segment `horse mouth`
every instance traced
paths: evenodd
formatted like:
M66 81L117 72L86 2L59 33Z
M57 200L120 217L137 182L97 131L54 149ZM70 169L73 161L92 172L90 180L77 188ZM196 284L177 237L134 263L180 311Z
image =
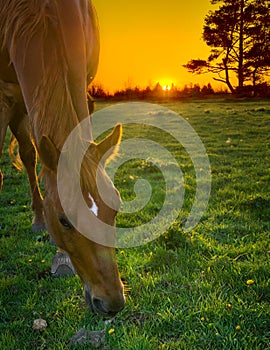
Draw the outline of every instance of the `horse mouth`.
M124 308L124 305L114 310L110 309L106 307L106 303L101 298L97 297L92 297L91 294L90 287L87 285L85 285L84 290L84 295L86 303L90 308L92 312L100 316L107 317L113 317Z

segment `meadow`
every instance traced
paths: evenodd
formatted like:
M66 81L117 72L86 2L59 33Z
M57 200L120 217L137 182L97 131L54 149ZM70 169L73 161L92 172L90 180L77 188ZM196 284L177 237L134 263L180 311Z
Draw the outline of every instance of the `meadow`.
M208 207L199 224L187 233L182 228L194 197L195 176L192 162L182 148L167 134L158 139L179 161L185 178L186 194L184 205L176 222L160 237L151 243L135 248L117 250L117 258L121 275L129 287L125 309L109 322L93 314L85 305L81 284L78 276L66 278L52 278L50 274L51 261L57 248L49 244L48 233L31 234L32 218L29 189L25 172L19 172L11 166L7 148L9 139L8 134L1 165L4 176L4 185L0 197L0 350L56 349L91 349L91 345L69 346L70 339L81 328L94 331L105 330L105 340L100 349L121 350L176 350L180 349L197 350L218 349L235 350L270 350L270 148L270 101L222 100L208 100L163 103L164 105L183 116L197 132L205 146L211 164L212 186ZM119 214L117 224L121 226L135 225L149 220L162 205L164 184L158 170L146 162L134 160L119 168L115 183L125 201L134 198L133 185L137 177L144 174L153 186L153 201L138 214L131 215ZM155 139L157 131L130 126L122 131L124 139L141 133ZM32 329L33 321L39 318L46 319L48 327L43 333ZM106 107L109 103L97 102L97 110Z

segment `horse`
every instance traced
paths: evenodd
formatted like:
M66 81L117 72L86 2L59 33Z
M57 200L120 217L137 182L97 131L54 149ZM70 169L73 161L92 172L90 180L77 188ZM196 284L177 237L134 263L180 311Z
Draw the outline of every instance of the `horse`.
M28 174L32 196L32 205L34 213L33 225L38 227L44 223L55 243L67 253L84 286L85 300L96 313L105 316L114 315L123 309L125 302L125 295L116 260L115 248L96 242L79 232L69 219L64 211L59 197L57 180L58 164L62 149L70 133L92 112L93 104L87 98L87 88L96 74L99 57L99 34L97 16L91 0L0 0L0 98L0 156L2 151L4 136L9 125L18 142L20 155ZM81 191L90 210L95 205L97 217L115 230L115 219L121 202L119 193L105 172L105 165L116 153L122 136L122 127L119 123L108 136L98 143L93 142L91 123L88 123L88 129L83 132L89 136L89 146L83 158L80 174ZM36 162L36 149L42 164L42 175L44 183L44 198L42 198L38 185L35 168ZM103 189L114 203L113 208L104 202L99 194L96 182L96 176L102 179ZM63 179L62 185L68 196L78 190L71 185ZM74 202L72 208L74 216L80 217L80 208ZM4 178L1 173L1 187Z

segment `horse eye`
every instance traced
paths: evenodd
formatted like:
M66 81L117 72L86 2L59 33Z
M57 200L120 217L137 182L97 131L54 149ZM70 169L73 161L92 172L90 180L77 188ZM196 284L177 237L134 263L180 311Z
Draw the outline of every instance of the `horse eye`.
M64 217L60 216L62 217L59 217L59 220L62 226L66 229L72 229L73 227L71 223Z

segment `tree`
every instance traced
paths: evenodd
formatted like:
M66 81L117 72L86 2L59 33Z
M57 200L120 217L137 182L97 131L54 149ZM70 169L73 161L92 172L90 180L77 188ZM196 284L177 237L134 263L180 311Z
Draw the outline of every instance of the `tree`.
M91 84L89 88L89 94L94 98L104 98L108 97L108 94L104 89L100 83L95 83L97 84Z
M257 2L256 6L251 6L251 10L254 20L254 25L249 27L247 31L249 38L249 46L245 56L245 68L248 76L252 83L254 92L256 95L258 84L263 85L264 77L268 76L270 69L270 20L269 1ZM264 5L268 2L268 6Z
M220 3L220 7L215 11L211 11L206 15L203 30L203 39L209 47L211 47L210 55L207 60L199 59L192 59L184 66L190 72L200 74L210 72L217 74L216 80L225 83L232 93L241 91L245 88L244 84L251 84L255 94L257 84L262 83L265 77L270 70L270 23L269 0L211 0L212 5ZM235 86L232 81L236 76L237 85Z

